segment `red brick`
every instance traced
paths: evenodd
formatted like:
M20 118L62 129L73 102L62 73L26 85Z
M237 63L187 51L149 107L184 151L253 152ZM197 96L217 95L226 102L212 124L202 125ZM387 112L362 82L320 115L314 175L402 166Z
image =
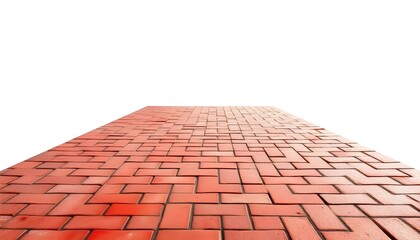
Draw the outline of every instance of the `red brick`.
M219 198L217 193L199 193L195 194L177 193L172 193L169 198L169 202L174 203L217 203Z
M101 204L85 204L86 202L91 196L90 194L69 194L66 198L59 203L56 207L49 212L49 215L101 215L106 209L109 205Z
M142 195L140 194L96 194L87 202L92 203L137 203Z
M272 163L256 163L256 166L261 176L280 176L279 172L277 170Z
M222 193L221 195L221 199L222 203L271 203L271 201L268 195L266 194L226 194Z
M0 204L0 214L3 215L14 215L27 206L26 204Z
M240 183L240 180L238 171L235 169L221 169L220 172L220 183L224 184L227 183L232 183L236 184Z
M279 184L307 184L307 182L301 177L262 177L263 180L266 185Z
M92 193L96 192L99 188L99 186L91 185L56 185L56 186L49 190L48 192L51 193Z
M253 224L256 230L275 230L284 229L284 227L279 217L265 216L255 216L253 217L252 218Z
M86 177L86 181L85 179L82 184L94 184L101 185L108 181L109 179L109 177L88 177L87 179Z
M16 179L18 179L18 177L8 176L0 176L0 184L5 183L9 183Z
M215 169L194 169L184 168L179 170L178 176L216 176L218 175L218 171Z
M284 223L286 228L292 239L305 239L309 240L322 239L318 234L306 217L283 217L282 219Z
M220 231L216 230L160 230L157 235L157 236L156 240L162 240L187 239L214 240L221 240L221 236Z
M331 210L338 216L365 216L360 210L353 205L330 205Z
M128 229L156 229L160 221L160 216L132 216L130 219L130 220L126 227Z
M257 170L255 169L239 169L240 175L242 182L242 184L263 184L263 183L259 174Z
M170 187L170 185L132 185L130 184L126 186L126 188L122 191L125 193L169 193Z
M126 223L128 219L128 217L118 216L74 216L70 221L70 222L66 224L65 229L114 229L119 230L117 229L122 229L123 227Z
M76 176L110 176L113 174L114 170L100 169L77 169L77 170L71 173L71 175Z
M93 233L89 236L88 240L117 240L115 239L122 240L134 240L132 239L141 240L150 240L152 239L153 231L151 230L122 230L124 231L116 230L96 230L92 232Z
M52 188L53 188L54 185L46 185L42 184L30 185L23 185L11 184L7 186L1 189L0 188L0 192L7 193L45 193Z
M208 162L203 162L201 163L200 164L200 168L205 169L209 168L218 169L236 169L237 167L235 163L226 163ZM217 162L217 159L216 160Z
M168 197L168 194L156 194L148 193L144 195L141 201L141 203L165 203Z
M355 239L364 239L368 240L372 239L379 240L389 240L388 236L368 218L358 218L341 218L350 229L350 232L342 231L324 231L323 234L327 240Z
M146 176L150 175L153 176L176 176L177 172L177 170L175 169L139 169L141 170L137 171L136 175L143 176L141 175Z
M106 161L100 168L111 169L116 169L120 168L123 163L127 160L127 157L112 157Z
M399 219L397 218L376 218L375 220L382 228L386 229L388 233L389 233L396 239L420 239L420 235L416 231Z
M297 194L304 193L339 193L338 190L331 185L289 185L289 186L293 193Z
M167 157L161 156L150 156L145 160L148 162L180 162L182 158L183 157L171 157L165 156Z
M218 182L218 178L216 177L199 177L197 189L197 193L240 193L242 192L241 185L239 184L219 184Z
M302 216L304 215L303 211L299 205L280 205L260 204L250 204L249 206L251 214L251 215L256 216Z
M196 204L194 210L194 214L197 215L234 215L238 216L243 215L247 215L247 211L246 206L245 204Z
M327 185L336 184L354 184L347 179L348 178L342 177L327 177L323 176L325 177L305 177L305 178L311 185L320 184L329 184Z
M378 203L366 194L344 194L340 193L342 194L321 194L321 196L327 203L332 204L376 204Z
M306 169L302 170L301 169L297 170L280 170L280 174L283 176L321 176L319 172L315 170L311 169Z
M2 228L25 229L29 228L30 229L59 229L71 218L67 217L44 216L16 216L3 225Z
M267 189L266 189L265 185L243 185L243 186L245 193L268 193Z
M55 205L41 204L31 204L29 205L19 212L19 215L30 215L43 216L47 214Z
M172 189L172 193L194 193L195 189L195 186L193 185L174 185Z
M247 163L245 162L251 163L253 162L251 157L236 157L230 156L232 157L226 157L222 156L218 158L221 163Z
M7 201L9 203L28 203L47 204L55 204L61 201L66 195L64 194L29 194L21 193L23 194L19 194L12 198Z
M19 239L20 236L24 234L25 230L12 230L0 229L0 235L2 238L2 240L14 240Z
M305 157L305 158L308 163L293 163L294 166L299 169L319 169L332 168L331 165L326 162L326 161L319 157Z
M199 162L203 164L206 163L216 163L218 160L218 158L214 156L204 156L204 155L201 157L194 157L188 156L184 157L182 161L185 162Z
M420 212L408 205L359 205L360 208L370 216L373 217L418 217L420 216Z
M51 172L51 170L47 169L9 169L5 171L5 174L11 176L27 176L29 175L34 176L44 176Z
M106 215L155 215L159 215L163 209L163 205L161 204L112 204L110 208L107 210Z
M402 219L410 225L410 226L418 231L420 231L420 218L404 218Z
M38 181L38 180L42 178L42 176L22 176L17 179L11 182L14 184L32 184Z
M216 216L194 216L192 226L193 229L220 229L220 217Z
M299 204L303 203L310 204L316 204L323 203L321 199L315 194L295 194L291 193L287 186L283 185L270 185L266 186L269 193L275 204Z
M88 235L89 231L85 230L62 230L58 231L50 230L31 230L21 239L24 240L36 240L55 239L76 240L84 240L87 235Z
M195 182L195 178L193 177L155 177L152 182L152 184L194 184Z
M160 228L163 229L187 229L189 226L191 211L192 208L190 204L167 204L160 224Z
M305 121L270 107L147 107L29 159L1 172L0 181L0 239L35 239L43 234L49 238L72 239L63 229L73 229L84 234L79 238L92 239L204 239L321 239L416 239L420 229L419 194L420 172ZM30 218L14 229L7 225L20 223L22 217ZM40 225L46 221L46 227Z
M271 239L282 240L286 240L288 239L284 231L280 230L261 230L243 231L227 230L225 231L224 232L224 239L227 240L266 240Z
M241 229L246 230L251 229L251 225L250 218L247 216L223 216L223 225L224 229Z
M346 230L346 228L341 222L339 219L329 207L324 205L305 205L303 206L306 211L315 224L318 229L323 230Z

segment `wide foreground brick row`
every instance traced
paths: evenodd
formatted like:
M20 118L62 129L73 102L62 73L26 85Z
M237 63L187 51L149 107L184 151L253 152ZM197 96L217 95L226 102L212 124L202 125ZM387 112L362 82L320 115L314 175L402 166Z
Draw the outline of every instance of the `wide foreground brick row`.
M0 172L0 239L115 240L133 239L140 240L242 240L319 239L330 240L353 239L420 239L420 172L396 161L296 117L271 107L146 107Z

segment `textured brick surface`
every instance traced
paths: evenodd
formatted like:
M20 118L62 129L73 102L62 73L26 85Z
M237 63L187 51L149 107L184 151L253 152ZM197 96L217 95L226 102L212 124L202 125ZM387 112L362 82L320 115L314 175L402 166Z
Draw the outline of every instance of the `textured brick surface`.
M0 172L0 239L171 239L234 240L257 239L271 240L288 239L420 239L420 173L416 170L296 117L271 107L147 107L76 138Z

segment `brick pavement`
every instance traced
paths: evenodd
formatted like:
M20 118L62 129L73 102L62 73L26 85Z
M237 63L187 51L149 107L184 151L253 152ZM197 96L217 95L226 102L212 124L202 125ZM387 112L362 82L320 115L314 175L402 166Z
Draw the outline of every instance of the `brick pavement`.
M405 165L296 117L271 107L146 107L0 172L0 239L34 239L105 240L109 239L164 240L184 239L223 240L338 239L420 239L420 173Z

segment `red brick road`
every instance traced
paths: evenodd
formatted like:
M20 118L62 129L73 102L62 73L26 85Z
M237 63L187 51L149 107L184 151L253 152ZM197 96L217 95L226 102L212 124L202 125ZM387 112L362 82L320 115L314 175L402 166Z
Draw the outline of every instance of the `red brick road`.
M414 169L300 119L271 107L147 107L0 172L0 240L12 239L119 240L129 239L186 240L223 240L336 239L420 239L420 173Z

